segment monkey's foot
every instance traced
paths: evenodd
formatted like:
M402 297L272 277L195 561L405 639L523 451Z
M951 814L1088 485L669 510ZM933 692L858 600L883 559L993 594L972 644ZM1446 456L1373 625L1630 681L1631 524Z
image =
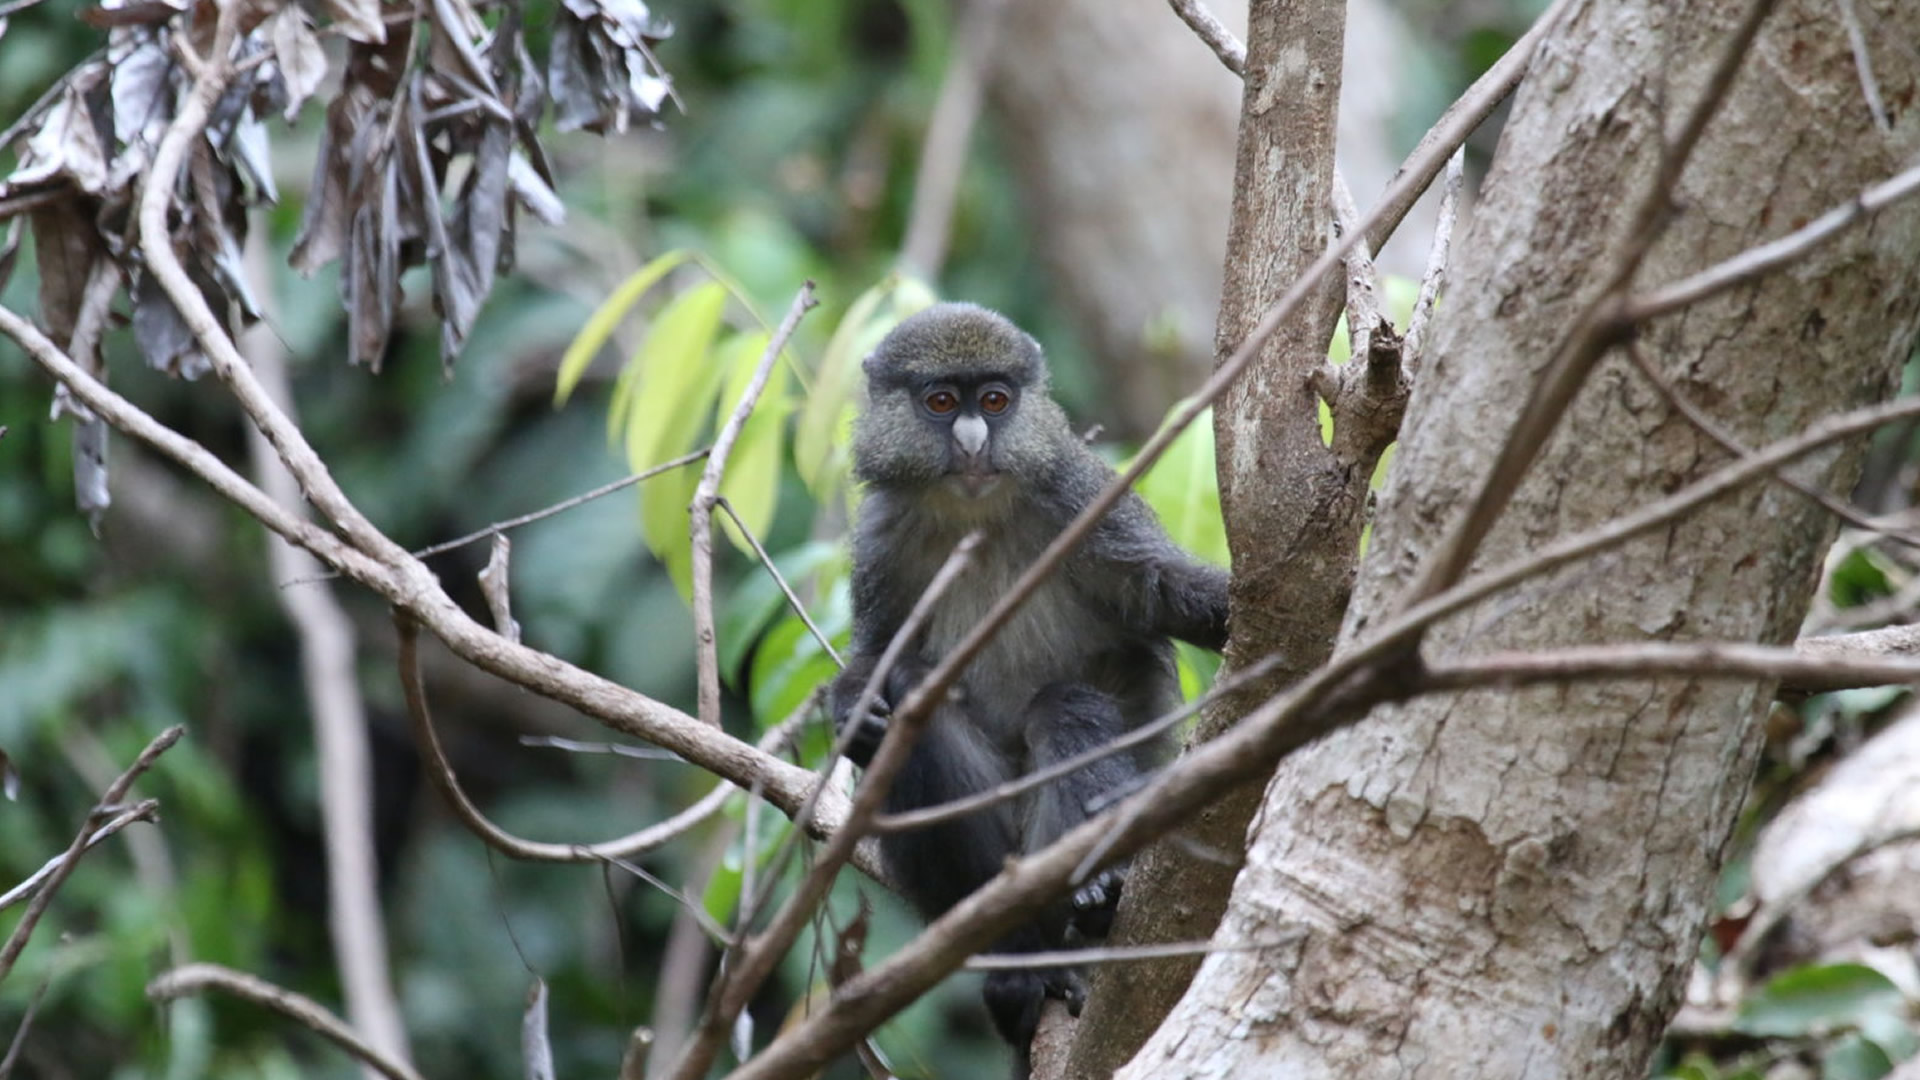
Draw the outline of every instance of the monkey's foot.
M1102 939L1109 935L1125 879L1124 869L1111 867L1097 875L1074 893L1071 900L1073 910L1070 920L1073 929L1085 938Z
M1045 996L1063 1001L1067 1006L1071 1015L1080 1016L1087 997L1087 989L1084 981L1077 969L1069 968L1043 969L1040 973L1043 984Z

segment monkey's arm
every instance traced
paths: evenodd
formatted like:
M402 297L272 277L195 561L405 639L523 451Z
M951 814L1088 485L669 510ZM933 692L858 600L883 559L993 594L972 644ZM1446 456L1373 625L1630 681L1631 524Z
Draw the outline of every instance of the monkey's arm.
M1130 497L1117 505L1088 540L1079 562L1099 594L1109 598L1116 618L1129 629L1147 636L1171 636L1217 652L1225 646L1228 632L1228 571L1197 559L1170 541L1148 507L1136 497Z

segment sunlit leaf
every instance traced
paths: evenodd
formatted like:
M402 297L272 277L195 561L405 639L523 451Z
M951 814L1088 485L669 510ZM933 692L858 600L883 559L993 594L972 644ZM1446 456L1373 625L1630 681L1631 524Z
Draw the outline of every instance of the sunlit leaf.
M935 297L924 283L895 274L883 280L857 298L838 325L825 350L797 425L794 446L795 466L802 479L817 498L826 501L837 488L845 468L844 451L859 381L860 363L873 346L901 320L931 304Z
M712 352L727 297L725 287L708 281L675 298L659 315L630 365L639 370L625 418L624 439L630 468L637 472L689 451L705 426L726 372Z
M723 677L738 685L741 664L768 625L788 604L770 573L763 567L746 575L725 598L719 617L718 636L718 655ZM823 581L837 577L837 564L848 561L845 545L825 540L806 543L773 556L775 566L786 580L805 597L816 590L805 588L807 580L819 573ZM831 586L822 584L819 591L828 591Z
M788 390L790 375L784 363L777 363L770 369L768 380L733 449L722 478L720 492L754 537L764 537L772 523L778 497L784 426L792 405ZM767 346L770 334L751 334L737 339L723 353L732 352L728 363L734 370L719 404L723 413L730 413L743 393ZM726 514L719 518L730 541L744 553L752 554L752 547Z
M1157 463L1142 476L1136 488L1159 516L1169 535L1181 546L1213 564L1225 566L1230 562L1215 468L1215 443L1210 409L1199 416L1173 442Z
M619 323L639 300L668 273L690 257L686 250L672 250L658 256L628 278L599 306L583 325L579 333L563 355L556 380L555 403L564 404Z

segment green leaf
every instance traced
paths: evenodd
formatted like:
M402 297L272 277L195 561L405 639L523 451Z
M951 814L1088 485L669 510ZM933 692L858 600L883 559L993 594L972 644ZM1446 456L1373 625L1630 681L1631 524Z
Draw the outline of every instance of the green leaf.
M1141 477L1136 489L1157 513L1170 536L1185 549L1206 560L1222 567L1230 563L1215 466L1215 446L1211 410L1206 410L1178 436L1158 462Z
M1875 1011L1862 1016L1859 1023L1861 1034L1881 1049L1894 1061L1903 1061L1920 1052L1920 1033L1916 1033L1913 1020L1905 1012Z
M790 375L786 365L776 362L769 374L767 384L744 425L721 478L720 492L754 537L764 537L772 522L778 498L784 426L793 406L788 390ZM723 414L730 413L743 395L772 335L762 333L738 336L723 352L733 373L719 406ZM738 550L751 555L754 549L725 513L719 515L723 530Z
M795 436L794 461L802 480L820 502L827 502L838 487L846 468L845 453L862 359L899 321L933 303L935 296L925 284L895 273L863 292L847 310L829 341L802 409Z
M642 534L649 549L664 566L683 601L691 602L691 553L688 509L701 477L699 469L681 469L656 477L641 486L640 503Z
M689 258L689 251L682 249L667 252L654 259L623 282L590 316L562 357L556 380L555 405L565 402L620 322L637 302L668 273Z
M789 616L781 621L764 637L752 663L750 693L755 715L769 722L787 716L817 687L833 676L837 668L797 617ZM845 634L835 634L836 647L844 648Z
M1902 1014L1906 1004L1899 988L1881 972L1860 963L1796 967L1772 979L1743 1001L1733 1026L1740 1032L1757 1036L1797 1037L1836 1027L1857 1025L1872 1012Z
M1821 1055L1821 1080L1879 1080L1893 1070L1893 1062L1880 1047L1858 1034L1849 1034L1840 1039Z
M786 601L772 577L764 567L747 575L731 592L722 606L718 629L718 653L722 675L738 688L741 666L749 651L775 617L786 607ZM847 562L847 551L841 543L827 541L812 541L774 556L775 567L804 598L807 593L802 584L831 561Z
M726 371L712 354L728 292L723 285L709 281L679 296L663 310L631 364L639 370L626 420L625 439L630 468L636 473L691 450L708 417Z

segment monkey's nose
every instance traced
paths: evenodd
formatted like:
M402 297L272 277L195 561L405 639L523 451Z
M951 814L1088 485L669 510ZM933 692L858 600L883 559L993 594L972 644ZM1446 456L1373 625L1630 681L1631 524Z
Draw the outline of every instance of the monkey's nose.
M989 429L985 419L976 415L965 415L955 420L952 427L953 436L957 445L966 457L973 459L981 457L988 441Z

